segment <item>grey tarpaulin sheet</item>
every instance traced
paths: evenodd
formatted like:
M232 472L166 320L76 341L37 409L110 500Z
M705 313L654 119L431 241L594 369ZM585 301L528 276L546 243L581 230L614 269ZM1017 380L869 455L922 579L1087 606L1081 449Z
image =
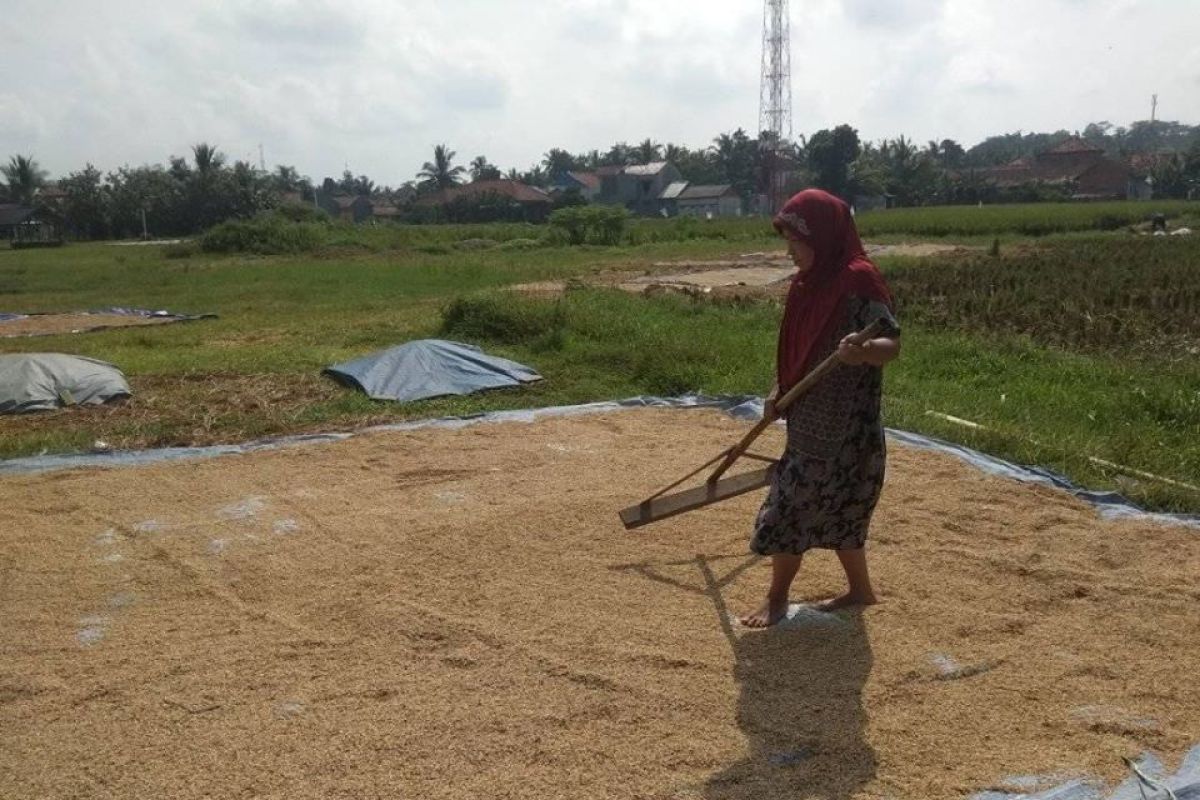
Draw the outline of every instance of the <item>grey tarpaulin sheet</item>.
M541 376L529 367L516 362L486 354L480 348L451 341L430 339L413 341L324 369L325 373L344 383L360 389L374 400L412 401L448 395L464 395L488 389L514 386L540 380Z
M56 353L0 355L0 415L56 409L64 405L98 405L113 399L130 396L130 389L122 373L113 365L100 360Z
M531 422L550 417L608 413L625 409L652 407L720 409L738 419L755 420L762 416L762 399L753 396L713 397L701 395L687 395L674 398L643 396L617 401L607 401L578 405L494 412L458 417L418 420L369 428L361 432L434 428L460 428L476 424L508 422ZM1020 466L959 445L908 432L888 429L889 438L905 445L952 455L990 474L1060 488L1092 504L1104 518L1133 517L1191 526L1200 529L1200 515L1156 514L1145 512L1116 493L1092 491L1076 486L1064 477L1044 468ZM0 474L23 474L79 467L118 467L153 463L162 461L248 453L263 450L342 440L357 434L341 433L271 438L238 445L84 454L49 455L0 460Z
M1145 753L1134 761L1139 771L1156 785L1147 785L1132 774L1113 790L1086 778L1057 779L1050 777L1031 776L1011 777L1002 782L1003 789L993 790L972 795L969 800L1167 800L1172 796L1162 789L1170 790L1177 800L1200 800L1200 745L1196 745L1183 758L1178 769L1172 775L1159 758L1151 753ZM1042 786L1052 787L1038 790Z
M117 307L110 307L79 312L62 312L68 314L85 316L94 315L127 316L131 317L163 319L173 322L182 322L217 318L216 314L208 313L193 315L175 313L164 310L151 310L135 308ZM28 314L0 312L0 323L25 319L30 317L53 316L52 314ZM40 333L5 334L0 326L0 338L33 337L59 334ZM82 331L103 330L122 327L109 325L82 329Z

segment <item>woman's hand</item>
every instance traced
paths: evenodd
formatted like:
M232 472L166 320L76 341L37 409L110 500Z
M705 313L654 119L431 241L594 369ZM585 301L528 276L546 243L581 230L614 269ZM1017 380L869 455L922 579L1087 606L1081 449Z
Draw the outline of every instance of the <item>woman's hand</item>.
M774 420L778 418L778 411L776 407L779 390L777 384L768 394L764 400L763 417L768 420Z
M866 364L878 367L882 367L898 356L900 347L899 342L895 339L885 337L869 340L861 345L856 345L852 340L854 333L843 338L840 342L836 352L837 357L844 363L855 366Z
M873 342L869 340L862 345L855 344L853 340L855 334L849 334L840 341L836 353L839 360L851 366L855 366L867 363L867 352Z

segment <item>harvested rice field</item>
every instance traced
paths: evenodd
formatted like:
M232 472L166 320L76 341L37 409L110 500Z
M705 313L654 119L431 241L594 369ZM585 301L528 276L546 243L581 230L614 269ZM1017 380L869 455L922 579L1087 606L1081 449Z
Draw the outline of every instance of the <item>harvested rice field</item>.
M947 456L891 446L887 485L873 526L872 564L883 605L826 615L799 605L785 624L763 632L742 630L733 619L760 600L770 565L745 551L760 492L627 533L616 512L699 465L736 439L748 425L711 411L645 410L538 422L366 434L339 443L148 467L60 472L0 479L0 798L961 798L1020 776L1124 778L1122 758L1152 749L1172 765L1200 736L1200 686L1194 678L1200 645L1200 534L1147 522L1105 522L1069 495L984 475ZM827 597L841 589L836 558L817 552L797 579L797 603ZM772 430L758 449L778 451L783 436Z
M157 325L178 322L176 318L165 316L139 316L126 314L86 313L39 314L23 316L18 318L0 321L0 338L38 336L78 333L114 328Z

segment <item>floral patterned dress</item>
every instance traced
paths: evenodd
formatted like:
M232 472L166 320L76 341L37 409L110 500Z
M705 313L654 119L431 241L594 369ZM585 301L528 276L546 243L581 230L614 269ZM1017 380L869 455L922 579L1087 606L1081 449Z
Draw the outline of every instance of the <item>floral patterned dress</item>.
M761 555L800 554L812 548L843 550L862 548L866 542L870 520L883 484L886 449L880 411L882 368L865 365L853 366L841 364L786 410L787 445L767 497L757 517L750 550ZM833 353L842 338L879 320L883 322L882 336L899 337L899 324L884 303L852 297L847 302L842 325L813 354L814 365Z

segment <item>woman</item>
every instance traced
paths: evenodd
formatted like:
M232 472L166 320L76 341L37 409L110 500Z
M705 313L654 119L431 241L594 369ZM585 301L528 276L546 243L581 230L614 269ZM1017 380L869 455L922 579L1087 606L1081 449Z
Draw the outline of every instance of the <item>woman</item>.
M865 546L870 521L884 478L885 446L880 414L882 367L899 355L899 327L892 313L892 298L880 273L866 255L847 204L821 190L807 190L793 196L773 221L777 231L787 239L789 253L798 270L788 295L777 347L777 382L767 399L764 414L775 417L775 401L832 352L843 362L783 412L787 422L787 445L768 495L757 517L751 550L772 557L772 579L764 605L740 620L745 626L759 628L773 625L787 614L789 589L806 551L815 547L836 550L848 580L848 593L821 605L825 610L876 603L866 563ZM878 320L884 325L880 336L858 346L849 341L851 335Z

